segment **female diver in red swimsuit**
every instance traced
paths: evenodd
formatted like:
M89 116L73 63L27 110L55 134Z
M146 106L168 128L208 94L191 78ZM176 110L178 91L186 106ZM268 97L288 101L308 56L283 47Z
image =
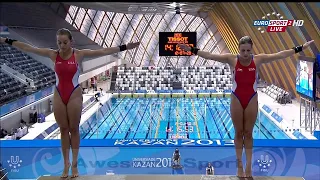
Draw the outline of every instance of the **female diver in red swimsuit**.
M180 48L186 51L190 51L195 54L203 58L217 61L228 64L233 72L233 83L230 110L235 132L235 138L234 136L237 162L237 177L252 177L252 158L253 138L252 136L253 128L257 118L258 109L257 84L257 76L259 68L263 63L269 63L276 60L284 59L309 47L313 40L305 43L305 44L293 48L289 50L284 50L280 52L272 54L264 54L252 55L252 49L253 43L250 37L246 36L239 39L239 49L240 53L239 55L229 54L214 54L205 51L201 51L197 48L190 47L180 43ZM246 167L245 171L243 170L242 157L243 147L245 148L246 160Z
M40 55L51 59L55 65L56 81L56 89L54 93L54 100L53 102L55 118L60 128L62 152L64 160L64 168L61 178L67 178L70 166L72 171L72 177L79 177L77 165L80 140L79 131L79 125L81 117L82 107L82 91L78 81L80 73L79 66L84 57L98 57L113 54L121 51L128 50L138 47L140 43L130 43L116 47L103 48L96 50L85 49L81 50L71 48L73 39L71 32L67 29L63 28L63 29L58 30L56 35L57 39L58 50L54 50L45 48L38 48L16 40L0 37L0 42L9 44L23 51ZM72 150L72 165L69 161L69 156L70 146Z

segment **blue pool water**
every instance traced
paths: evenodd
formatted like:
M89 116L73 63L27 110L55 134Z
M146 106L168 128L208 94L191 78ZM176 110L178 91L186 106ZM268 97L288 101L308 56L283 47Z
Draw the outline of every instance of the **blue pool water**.
M206 139L234 139L234 130L231 119L229 106L230 104L230 98L210 98L208 97L200 98L126 98L112 98L107 102L90 118L80 127L80 134L82 139L149 139L160 138L158 139L175 138ZM253 135L255 139L290 139L285 132L273 123L264 113L260 112L255 125Z

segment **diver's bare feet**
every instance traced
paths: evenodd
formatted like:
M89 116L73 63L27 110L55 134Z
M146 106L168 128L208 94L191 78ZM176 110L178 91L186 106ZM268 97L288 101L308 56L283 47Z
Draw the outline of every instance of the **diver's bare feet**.
M245 177L251 178L252 176L252 170L251 166L247 166L245 170Z
M78 168L77 167L77 163L73 163L71 170L72 170L72 174L71 178L75 178L79 176Z
M237 166L237 176L240 177L245 177L245 174L243 170L243 166L242 161L237 160L238 165Z
M71 167L70 163L66 163L64 166L64 169L62 175L59 177L63 178L67 178L68 176L70 165Z

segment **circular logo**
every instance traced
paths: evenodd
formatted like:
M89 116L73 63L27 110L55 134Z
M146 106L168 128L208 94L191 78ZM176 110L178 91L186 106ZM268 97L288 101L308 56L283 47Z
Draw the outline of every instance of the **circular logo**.
M44 175L55 175L61 173L63 169L63 163L64 165L63 159L61 154L62 154L61 150L58 148L42 148L37 151L32 160L32 171L34 176L37 177Z

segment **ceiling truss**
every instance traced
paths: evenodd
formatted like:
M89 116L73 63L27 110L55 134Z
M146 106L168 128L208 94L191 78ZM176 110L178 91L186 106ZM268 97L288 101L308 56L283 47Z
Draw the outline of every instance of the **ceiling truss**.
M86 9L75 6L71 6L65 20L78 29L89 38L101 46L106 47L116 46L130 42L141 41L140 47L133 50L124 51L117 54L118 58L124 59L138 66L164 66L167 64L177 67L186 66L212 66L215 61L206 60L198 56L181 56L165 57L159 56L158 44L159 40L159 32L197 32L198 48L215 53L220 54L221 51L214 36L219 33L211 22L206 12L197 13L196 15L192 15L183 13L178 14L172 13L160 14L156 13L132 14L109 12L91 9Z

